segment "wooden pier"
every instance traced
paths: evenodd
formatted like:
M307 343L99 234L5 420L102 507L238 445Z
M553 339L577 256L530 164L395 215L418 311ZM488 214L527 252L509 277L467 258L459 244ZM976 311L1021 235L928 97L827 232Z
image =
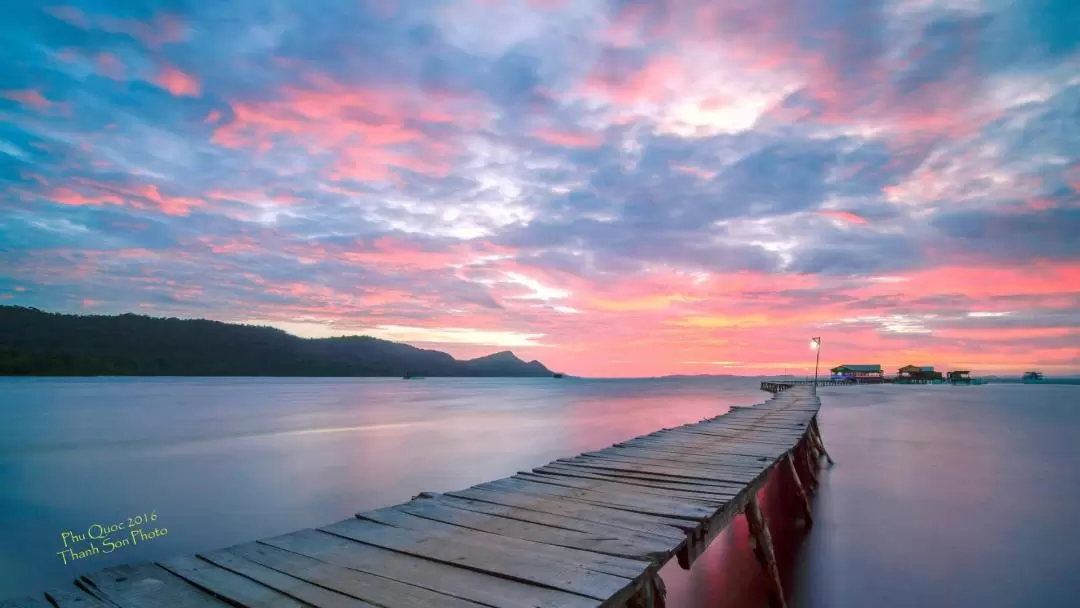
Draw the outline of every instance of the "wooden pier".
M404 504L366 512L336 523L223 549L151 563L120 566L79 577L73 584L29 599L0 601L0 608L59 607L351 607L417 608L421 607L584 608L589 606L648 608L664 606L665 591L658 570L673 557L685 569L736 515L745 514L755 540L754 553L769 576L773 606L784 605L767 522L756 497L770 475L781 475L782 488L802 505L800 518L812 523L807 495L816 478L821 456L827 457L815 420L820 403L812 387L793 384L756 407L736 407L725 415L631 439L605 449L555 461L527 472L445 494L424 493Z
M811 387L816 386L853 386L857 384L856 382L849 380L820 379L815 382L814 380L794 380L772 381L763 381L759 384L761 390L773 393L778 393L796 386Z

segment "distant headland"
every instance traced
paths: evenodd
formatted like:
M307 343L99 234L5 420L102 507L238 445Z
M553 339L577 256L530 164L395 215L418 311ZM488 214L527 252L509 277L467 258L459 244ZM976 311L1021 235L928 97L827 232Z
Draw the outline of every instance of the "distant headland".
M158 318L132 314L88 316L52 313L21 306L0 306L0 376L220 376L405 377L551 377L555 374L538 361L524 361L508 350L469 360L458 360L446 353L366 336L304 339L274 328L196 319Z

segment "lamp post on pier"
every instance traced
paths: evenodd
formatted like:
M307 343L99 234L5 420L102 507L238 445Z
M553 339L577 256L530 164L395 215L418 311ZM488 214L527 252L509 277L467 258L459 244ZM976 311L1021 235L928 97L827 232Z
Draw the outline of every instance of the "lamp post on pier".
M820 353L821 337L815 337L811 339L810 347L816 351L815 365L814 384L815 394L818 384L818 369L820 358Z

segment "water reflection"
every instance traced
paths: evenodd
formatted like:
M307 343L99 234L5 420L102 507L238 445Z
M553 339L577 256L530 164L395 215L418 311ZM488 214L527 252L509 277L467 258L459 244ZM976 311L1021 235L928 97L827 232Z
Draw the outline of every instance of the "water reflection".
M721 413L732 404L751 404L764 398L752 380L737 381L430 379L420 382L361 379L81 379L0 381L0 398L8 424L0 432L0 598L69 581L82 572L133 561L143 561L211 549L339 520L361 511L405 501L420 491L448 491L487 481L651 431ZM59 560L60 532L156 509L169 534L161 539L65 566Z
M210 549L335 521L359 511L402 502L419 492L458 489L644 433L721 413L731 405L762 401L755 380L623 381L482 380L154 379L0 381L0 400L6 425L0 425L0 597L35 591L116 563L151 560ZM883 606L1074 606L1080 585L1074 574L1080 563L1080 468L1080 386L986 386L972 387L866 387L823 390L822 431L837 465L825 473L814 500L815 524L808 532L795 526L797 511L771 479L762 496L790 606L804 608ZM762 606L767 596L766 581L750 550L745 522L738 516L687 573L673 563L664 569L671 607ZM114 554L63 567L57 555L61 531L156 509L169 536Z

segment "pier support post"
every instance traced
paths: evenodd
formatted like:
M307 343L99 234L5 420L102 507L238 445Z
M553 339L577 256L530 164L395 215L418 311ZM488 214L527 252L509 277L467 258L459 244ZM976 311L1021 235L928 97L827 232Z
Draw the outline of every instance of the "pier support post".
M804 448L804 454L809 475L810 480L816 488L819 484L819 479L817 474L817 470L819 467L819 462L812 457L813 452L810 448L808 441L807 444Z
M817 447L812 428L808 428L805 438L805 443L808 454L811 460L814 464L816 468L820 468L820 463L821 455Z
M785 458L789 473L793 481L793 485L796 495L800 502L808 526L813 526L813 519L809 499L803 487L792 455L789 453Z
M641 587L638 592L626 602L626 608L666 608L666 587L659 573L654 573L641 583Z
M813 432L815 440L820 451L824 454L829 465L835 464L834 460L831 457L825 447L821 435L816 416L811 419L811 428Z
M677 555L678 563L683 570L690 570L692 564L701 554L704 550L706 545L704 534L700 531L687 532L687 541Z
M815 463L811 453L810 447L809 430L808 435L803 438L795 448L793 457L795 458L796 464L802 466L805 471L805 486L807 489L816 488L818 484L818 478Z
M751 496L744 509L744 514L748 522L754 554L770 580L770 605L774 608L786 608L786 604L773 549L772 539L764 516L758 503L756 496Z

